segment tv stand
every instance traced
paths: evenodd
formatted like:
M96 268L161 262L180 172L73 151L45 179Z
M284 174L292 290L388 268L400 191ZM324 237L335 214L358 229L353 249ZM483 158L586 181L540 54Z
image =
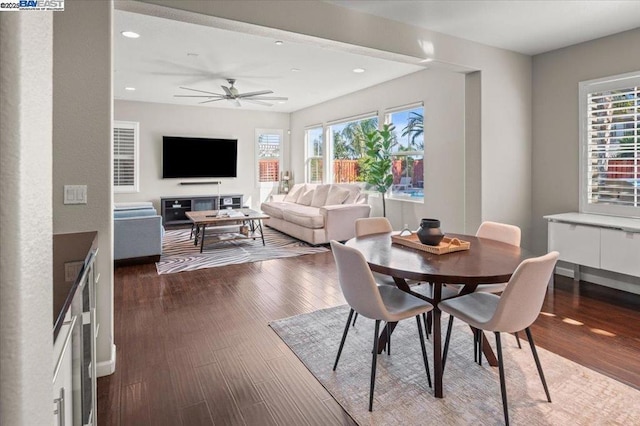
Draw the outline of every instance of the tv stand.
M163 225L168 226L189 224L192 222L187 218L186 213L192 211L214 210L225 209L238 209L243 207L243 194L222 194L220 195L198 196L184 197L186 196L165 197L161 197L161 213Z

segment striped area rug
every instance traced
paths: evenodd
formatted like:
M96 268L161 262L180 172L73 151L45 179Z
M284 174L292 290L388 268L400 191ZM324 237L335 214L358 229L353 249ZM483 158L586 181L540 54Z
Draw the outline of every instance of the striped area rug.
M221 242L205 242L204 252L200 254L200 247L194 246L193 239L189 239L190 229L181 229L167 230L164 235L162 256L156 264L158 274L167 274L223 266L231 264L238 264L324 252L328 251L328 248L321 246L313 246L272 229L264 226L265 246L262 246L262 239L250 240L233 240Z

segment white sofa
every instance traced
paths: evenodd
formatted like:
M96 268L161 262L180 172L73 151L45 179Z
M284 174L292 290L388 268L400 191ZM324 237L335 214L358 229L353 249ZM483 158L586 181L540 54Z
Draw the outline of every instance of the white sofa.
M264 220L264 224L313 245L326 244L331 240L344 241L355 236L355 219L369 217L371 207L367 203L367 195L361 192L360 186L356 184L295 184L287 195L273 195L269 201L262 203L261 210L271 218Z

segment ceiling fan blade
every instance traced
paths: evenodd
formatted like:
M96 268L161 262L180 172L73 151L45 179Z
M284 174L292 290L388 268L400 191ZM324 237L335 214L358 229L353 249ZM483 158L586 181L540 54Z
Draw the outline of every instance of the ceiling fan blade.
M220 94L216 93L202 90L194 89L189 88L180 86L181 89L183 89L197 92L209 94L214 95L223 96Z
M242 106L238 99L235 99L235 103L236 107L240 107Z
M223 99L224 97L224 95L172 95L175 97L193 97L212 98L216 98Z
M249 97L256 96L273 93L273 91L271 90L263 90L261 91L250 92L239 94L236 96L239 98L244 98Z
M201 104L212 102L223 100L225 99L223 98L219 98L215 99L212 99L201 102L198 103Z
M266 106L272 106L273 104L257 100L251 99L243 99L243 101L255 104Z
M227 96L233 97L233 95L231 91L228 87L224 86L221 86L224 91L225 92Z
M244 98L242 99L264 100L272 100L270 101L279 100L288 100L288 98L286 97L252 97L248 98Z

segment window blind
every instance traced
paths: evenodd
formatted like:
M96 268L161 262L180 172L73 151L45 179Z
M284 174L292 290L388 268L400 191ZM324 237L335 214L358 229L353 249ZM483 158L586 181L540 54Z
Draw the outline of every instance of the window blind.
M639 168L640 154L640 82L630 86L628 81L624 86L601 89L594 85L586 96L586 177L586 200L588 204L636 207L640 207L640 172Z
M137 157L138 123L115 122L113 128L113 180L114 190L120 192L133 191L137 191Z

